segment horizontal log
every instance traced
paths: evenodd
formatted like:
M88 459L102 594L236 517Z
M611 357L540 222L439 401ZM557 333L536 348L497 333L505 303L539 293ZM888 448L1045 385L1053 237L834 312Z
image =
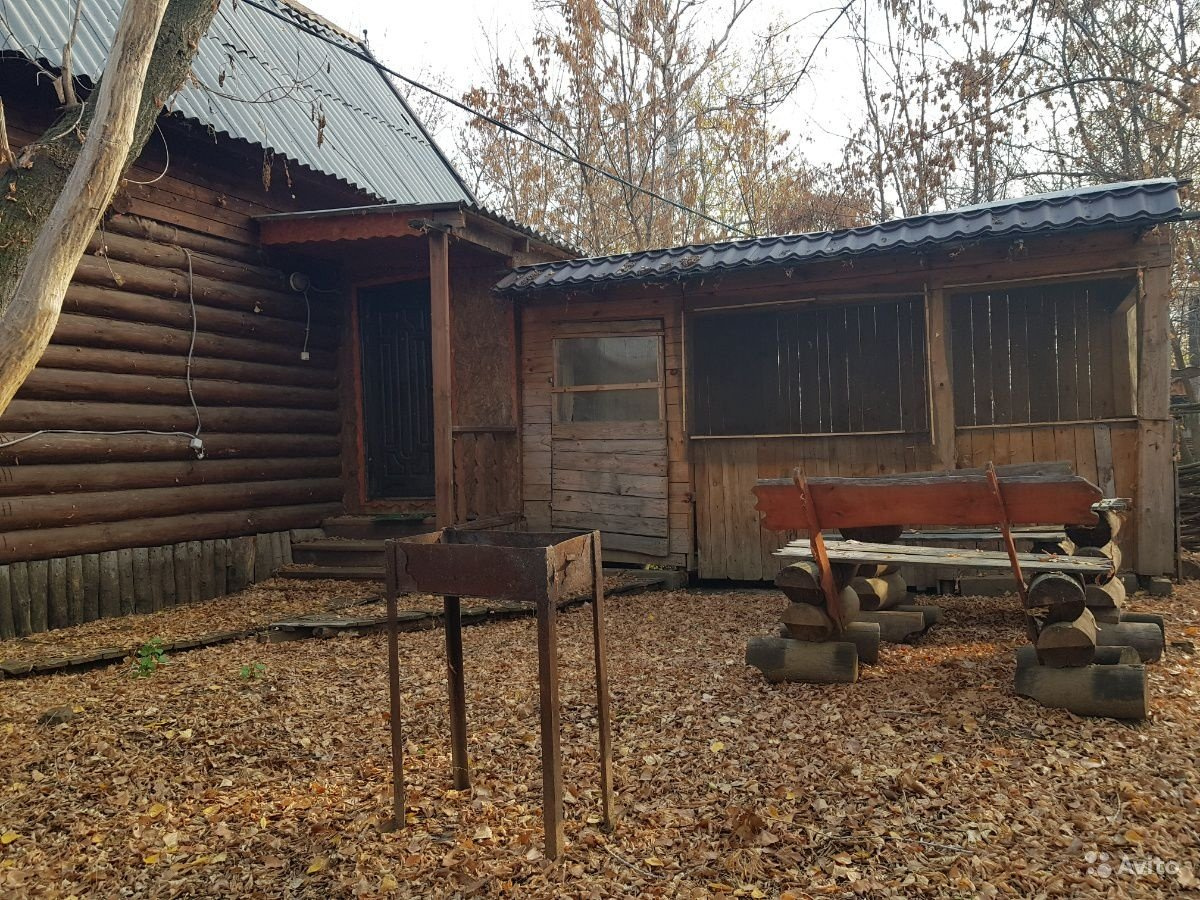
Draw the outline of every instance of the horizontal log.
M136 489L27 497L14 497L0 500L0 519L8 529L17 530L120 521L139 518L169 516L183 511L200 512L288 505L308 505L335 500L342 496L343 486L338 478L199 485L182 487Z
M64 311L134 322L144 322L189 330L193 327L193 309L186 296L180 299L170 299L87 284L73 283L68 287L63 306ZM271 317L260 313L236 311L196 304L195 309L196 330L209 334L220 334L252 338L269 342L299 347L305 341L306 323ZM323 327L310 330L309 346L328 348L337 346L338 332L337 327Z
M1085 604L1084 588L1080 580L1067 574L1059 572L1043 572L1034 577L1030 583L1026 600L1027 609L1044 610L1047 622L1075 621L1083 612Z
M53 344L175 354L186 356L192 346L191 330L133 322L126 322L66 312L60 316L51 340ZM301 344L290 346L258 340L199 332L195 337L193 356L272 363L282 365L300 365ZM331 351L313 348L308 363L311 368L335 369L335 357Z
M1164 632L1157 624L1150 622L1135 622L1124 618L1119 624L1102 623L1097 626L1097 644L1103 646L1129 646L1135 649L1143 662L1150 663L1160 661L1164 647Z
M1111 542L1101 547L1078 547L1073 555L1078 558L1097 559L1107 559L1112 561L1111 572L1103 576L1093 577L1084 576L1085 582L1102 582L1108 580L1120 571L1122 563L1122 552L1118 544Z
M0 535L0 563L49 558L80 553L98 552L136 545L152 546L189 540L237 536L265 532L317 526L323 519L340 511L341 504L324 503L188 514L165 517L135 519L119 522L56 528L10 531Z
M857 621L876 623L880 628L881 640L891 643L902 643L909 642L923 634L927 627L926 617L922 611L909 611L889 610L863 611L859 613Z
M880 577L855 577L850 582L850 586L858 595L862 609L867 611L893 608L907 599L907 585L902 575L896 573Z
M921 614L924 620L926 630L927 629L939 623L943 620L944 614L942 607L933 605L908 603L896 606L893 610L904 612L917 612Z
M1102 547L1110 542L1116 537L1120 530L1122 522L1120 516L1112 510L1104 510L1098 513L1099 522L1091 525L1069 525L1065 527L1066 537L1079 547Z
M855 644L848 642L811 643L776 637L754 637L747 643L745 663L759 669L768 682L780 681L823 684L856 682L858 675L858 656Z
M1069 668L1087 666L1093 661L1097 644L1097 624L1090 611L1086 610L1074 620L1050 622L1039 629L1036 646L1039 661L1044 666L1055 668Z
M61 429L111 431L131 429L192 432L196 427L196 417L191 407L142 404L20 400L14 399L0 419L0 430L22 433L45 429ZM238 407L200 407L200 419L204 431L225 432L338 434L340 422L335 411Z
M266 257L263 251L257 246L215 237L211 235L180 228L153 219L131 214L117 214L105 220L103 228L105 234L120 234L184 247L219 258L226 258L256 265L262 265Z
M94 373L44 367L39 365L29 376L18 391L17 398L31 400L66 400L190 405L188 385L186 379L155 376L110 374L98 379ZM191 382L192 393L198 403L207 406L248 406L309 409L337 409L338 397L336 391L195 378Z
M187 370L186 352L172 355L115 349L50 344L43 353L39 365L54 368L103 373L175 377L184 377ZM199 356L194 356L190 365L193 378L328 389L337 387L336 369L316 367L309 362L302 362L297 355L293 364L283 365Z
M148 236L125 234L107 225L93 237L86 251L93 255L160 268L172 268L183 272L187 271L189 260L182 244L149 239ZM230 255L231 247L227 241L217 246L221 253L217 254L190 247L191 255L190 264L194 273L230 282L282 291L288 290L287 275L281 270L253 263Z
M1077 715L1139 720L1147 717L1149 708L1149 699L1144 667L1121 665L1091 665L1083 667L1064 669L1053 669L1042 666L1029 666L1016 669L1015 691L1018 695L1030 697L1044 706L1069 710Z
M1092 611L1098 622L1118 623L1122 619L1122 608L1126 599L1126 591L1123 581L1119 578L1114 578L1103 584L1088 584L1085 588L1084 604Z
M1141 661L1137 651L1130 647L1106 646L1097 646L1092 665L1140 665ZM1041 665L1038 660L1035 646L1027 644L1017 648L1016 655L1016 664L1018 668Z
M30 465L155 460L190 460L196 458L186 438L177 436L132 434L128 435L48 434L31 437L9 447L0 447L0 465ZM208 460L283 457L335 457L341 452L340 439L334 435L226 433L206 433L202 435ZM12 432L0 434L0 445L25 435Z
M1157 627L1165 640L1165 621L1163 616L1159 614L1132 612L1125 612L1123 611L1121 615L1121 622L1132 623L1152 624Z
M186 273L116 260L111 260L85 255L76 268L73 278L76 282L114 288L168 298L189 297L189 279ZM239 285L205 276L192 275L190 292L197 303L244 311L258 310L273 317L303 322L309 317L302 295L292 292L275 291L260 287ZM311 317L314 322L334 323L338 321L337 309L333 304L310 299Z
M337 457L314 458L298 458L238 459L207 459L199 460L60 465L21 465L0 467L0 496L27 496L40 494L186 486L326 477L337 477L340 473L340 461Z

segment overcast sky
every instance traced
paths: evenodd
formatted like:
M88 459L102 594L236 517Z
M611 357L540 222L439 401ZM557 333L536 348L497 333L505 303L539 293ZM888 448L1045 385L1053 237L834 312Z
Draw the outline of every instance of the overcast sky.
M476 80L494 42L507 52L527 50L535 21L534 0L436 0L430 3L397 2L393 0L304 0L311 9L350 32L360 34L366 28L373 53L393 69L415 78L435 72L455 96ZM833 161L839 154L842 136L849 130L847 111L856 107L851 82L843 76L854 71L851 47L831 37L820 49L810 70L812 77L779 114L779 124L805 140L806 153L816 162ZM821 30L837 13L837 6L811 0L759 0L737 26L745 47L774 20L812 13L812 19L796 31L800 59L808 54ZM436 137L449 151L453 136L442 133ZM714 7L725 5L729 0L710 0Z

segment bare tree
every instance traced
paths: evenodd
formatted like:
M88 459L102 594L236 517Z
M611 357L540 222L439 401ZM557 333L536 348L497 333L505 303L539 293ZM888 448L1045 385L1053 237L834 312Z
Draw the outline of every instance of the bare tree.
M4 174L7 202L0 206L0 330L0 414L41 357L57 322L68 283L125 170L141 151L165 102L184 82L201 38L217 9L215 0L128 0L122 10L105 75L90 96L65 109L58 121L40 138L23 148Z
M467 102L497 118L531 131L573 162L514 138L479 120L467 128L459 147L484 199L515 217L538 222L595 252L611 252L731 236L710 219L731 223L744 233L771 231L784 221L795 222L805 208L804 195L783 196L784 191L822 190L827 173L809 169L771 117L799 80L765 40L749 52L735 48L734 36L753 0L548 0L533 43L534 51L521 60L495 61L483 82L467 93ZM839 215L837 203L820 204L824 217ZM598 175L597 168L616 174L620 182Z

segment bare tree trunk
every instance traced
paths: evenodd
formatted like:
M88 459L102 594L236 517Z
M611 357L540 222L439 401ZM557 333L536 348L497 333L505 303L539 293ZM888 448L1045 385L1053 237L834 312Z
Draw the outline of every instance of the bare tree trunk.
M68 110L48 132L21 152L14 166L4 174L9 203L0 208L0 230L7 240L0 252L0 414L4 410L43 352L56 325L68 283L129 163L139 154L153 128L162 105L184 82L202 35L216 11L216 0L128 0L122 11L104 77L88 101Z

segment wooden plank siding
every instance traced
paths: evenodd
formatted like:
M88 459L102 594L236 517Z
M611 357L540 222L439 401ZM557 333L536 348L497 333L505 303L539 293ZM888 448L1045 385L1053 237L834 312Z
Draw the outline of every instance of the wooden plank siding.
M927 435L844 435L840 436L802 436L782 438L738 438L692 441L697 485L696 504L697 531L700 539L697 571L700 577L756 581L772 579L783 563L771 554L798 535L772 532L761 527L751 491L758 478L788 477L798 465L809 475L861 476L927 470L933 465Z
M521 376L522 507L528 529L599 528L609 536L603 543L605 560L691 567L694 543L690 469L684 436L682 392L683 364L681 307L677 300L660 297L634 305L579 301L524 305L520 312ZM594 429L552 426L554 339L565 335L606 334L622 328L644 330L647 319L659 322L662 328L665 423L610 423L612 433L593 437Z

